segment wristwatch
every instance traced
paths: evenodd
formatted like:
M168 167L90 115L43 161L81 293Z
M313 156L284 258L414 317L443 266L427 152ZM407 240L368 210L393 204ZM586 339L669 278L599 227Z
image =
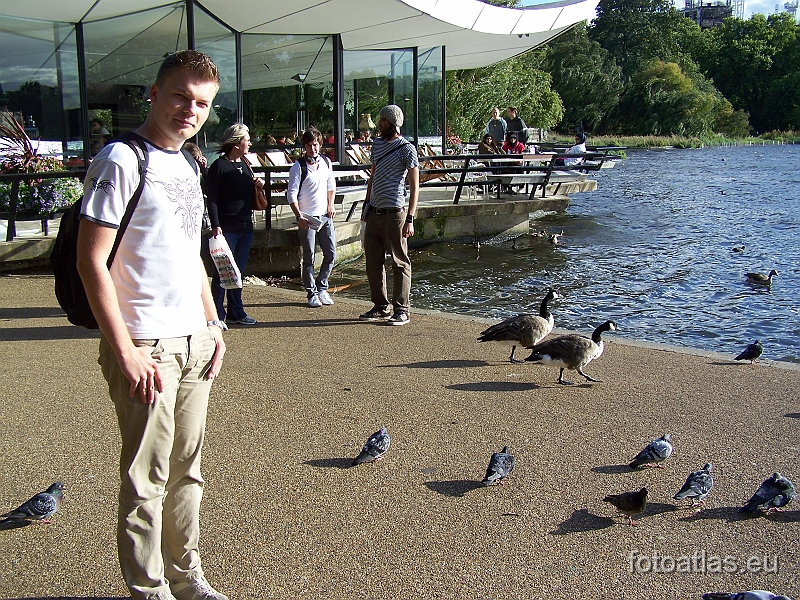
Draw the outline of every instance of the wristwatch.
M214 326L219 328L223 331L228 331L228 327L223 321L216 319L212 320L207 321L207 326Z
M410 214L408 214L405 218L405 222L409 224L413 224L414 218L414 216Z

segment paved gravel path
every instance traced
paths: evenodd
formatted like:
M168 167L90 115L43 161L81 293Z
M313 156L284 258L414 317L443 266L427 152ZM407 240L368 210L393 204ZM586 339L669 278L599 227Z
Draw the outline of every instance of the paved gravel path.
M363 303L338 299L333 307L306 309L303 294L275 288L248 287L243 296L258 326L230 331L224 370L212 393L204 458L206 490L202 511L204 568L211 582L234 600L249 598L379 599L478 598L563 599L690 599L704 591L762 589L800 597L800 499L783 514L741 519L737 509L767 476L777 470L799 484L800 369L787 365L734 363L729 357L645 347L625 341L646 335L624 329L606 336L606 353L586 370L603 383L559 386L555 367L510 364L506 347L474 341L486 322L415 312L409 326L395 328L357 322ZM0 277L0 514L56 480L66 483L66 500L51 524L0 531L0 598L125 598L127 593L118 571L115 544L118 432L96 358L97 335L69 325L56 304L49 277ZM689 472L713 462L716 485L701 513L677 507L672 498ZM637 489L647 483L651 500L637 527L629 527L602 498L606 494ZM624 466L649 440L671 432L676 451L663 469L632 472ZM347 468L369 433L386 425L394 440L384 462ZM491 452L510 444L517 468L503 487L479 487ZM750 572L744 567L752 555L768 568L779 572ZM740 571L725 573L735 560Z

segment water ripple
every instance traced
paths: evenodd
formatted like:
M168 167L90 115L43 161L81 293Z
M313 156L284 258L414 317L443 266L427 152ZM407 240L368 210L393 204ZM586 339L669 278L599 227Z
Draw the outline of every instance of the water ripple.
M800 228L800 203L798 196L800 146L768 146L694 150L630 151L627 161L597 173L598 191L575 195L566 214L549 214L532 223L532 229L565 230L560 245L555 248L541 237L523 236L515 240L480 245L434 244L413 252L412 304L420 307L500 319L522 311L535 312L547 287L555 287L564 298L552 304L558 327L588 331L609 317L619 322L619 336L735 354L757 337L765 345L765 358L800 362L800 310L797 305L798 281L794 274ZM748 284L743 275L749 271L767 272L774 267L780 273L771 290ZM343 280L362 280L365 272L362 260L336 270ZM367 297L366 286L357 286L348 295ZM732 247L745 245L745 253L734 252Z

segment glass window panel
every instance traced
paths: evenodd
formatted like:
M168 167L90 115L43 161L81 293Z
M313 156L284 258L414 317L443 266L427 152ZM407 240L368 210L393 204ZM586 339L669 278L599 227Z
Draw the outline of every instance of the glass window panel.
M441 147L442 116L441 111L442 88L443 82L442 59L442 47L437 47L420 51L418 57L419 115L418 123L419 128L420 142L428 143L432 146Z
M137 128L147 117L149 90L165 55L187 47L185 3L181 2L167 6L123 16L84 24L87 71L87 95L89 114L102 119L102 126L112 137L129 130ZM100 146L94 137L90 141L91 147Z
M238 108L236 70L236 45L234 33L197 6L195 10L195 48L211 57L217 66L220 74L220 88L214 101L213 108L206 123L198 136L199 145L208 158L212 159L226 129L238 120Z
M79 94L75 30L72 24L3 17L0 27L0 110L11 112L24 125L31 140L41 139L40 152L57 155L67 154L67 158L82 154L80 102Z
M396 104L404 110L404 124L401 130L405 138L413 140L413 51L409 49L378 51L344 51L345 103L345 128L357 131L371 130L374 136L380 108L388 104Z
M329 36L272 35L244 34L242 38L242 56L244 119L249 126L256 150L281 147L294 152L300 152L298 134L313 124L324 133L333 130L333 112L332 40ZM330 149L325 147L324 152L331 155Z

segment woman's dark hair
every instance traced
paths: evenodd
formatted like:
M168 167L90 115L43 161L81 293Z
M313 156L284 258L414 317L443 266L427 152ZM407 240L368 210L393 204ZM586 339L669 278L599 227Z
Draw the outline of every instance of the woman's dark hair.
M491 134L487 133L483 136L482 142L487 143L487 140L493 141Z
M576 132L575 137L579 142L580 143L585 143L587 138L585 132Z

